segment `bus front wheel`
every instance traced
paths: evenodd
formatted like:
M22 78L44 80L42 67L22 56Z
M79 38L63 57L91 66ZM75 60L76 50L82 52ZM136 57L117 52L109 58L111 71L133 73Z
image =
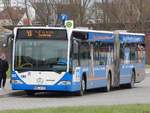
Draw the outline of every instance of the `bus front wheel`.
M77 96L83 96L85 92L86 88L86 83L84 77L82 77L82 80L80 82L80 89L78 93L77 92Z

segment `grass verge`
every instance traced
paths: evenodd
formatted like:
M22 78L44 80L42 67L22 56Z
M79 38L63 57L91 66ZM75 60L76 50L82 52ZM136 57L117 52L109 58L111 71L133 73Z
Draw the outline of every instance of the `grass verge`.
M146 68L150 68L150 65L146 64L145 66Z
M134 105L121 105L105 106L89 106L81 107L83 106L77 107L64 107L48 108L36 109L20 110L12 110L0 111L0 113L150 113L150 104L138 104Z

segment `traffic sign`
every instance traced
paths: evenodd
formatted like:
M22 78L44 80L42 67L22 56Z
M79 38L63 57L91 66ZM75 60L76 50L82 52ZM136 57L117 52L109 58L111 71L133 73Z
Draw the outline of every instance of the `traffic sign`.
M67 29L71 29L74 28L74 21L72 20L69 20L65 21L65 26Z

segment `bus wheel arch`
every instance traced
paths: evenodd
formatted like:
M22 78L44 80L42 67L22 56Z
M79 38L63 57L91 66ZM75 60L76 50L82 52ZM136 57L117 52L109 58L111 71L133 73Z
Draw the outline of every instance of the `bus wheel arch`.
M80 84L80 88L79 93L78 91L76 95L79 96L83 96L86 90L87 79L86 78L86 73L84 71L81 77Z
M109 70L107 75L106 80L107 81L106 86L104 90L105 92L109 92L111 89L112 79L112 75L110 70Z
M112 73L110 69L108 72L110 76L110 89L112 85Z
M131 79L130 88L133 88L136 80L136 75L135 68L132 69Z
M136 71L134 67L132 70L132 74L135 74L131 76L134 76L134 82L136 82Z
M86 80L85 81L85 91L87 88L87 78L86 74L87 76L86 72L83 72L82 77L82 79Z
M134 88L134 86L136 77L135 73L136 75L135 68L133 68L131 72L131 79L129 83L127 84L127 88Z

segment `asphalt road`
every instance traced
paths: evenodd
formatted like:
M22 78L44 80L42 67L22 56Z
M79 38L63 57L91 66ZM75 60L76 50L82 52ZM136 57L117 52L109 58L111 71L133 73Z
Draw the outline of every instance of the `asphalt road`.
M109 105L128 104L135 104L150 103L150 74L147 74L147 75L144 81L140 83L136 84L135 83L135 88L131 89L123 88L115 89L112 91L107 93L100 91L102 90L91 91L87 92L83 97L80 97L69 94L59 93L44 93L38 94L32 97L27 96L24 92L21 91L13 92L8 88L6 88L2 95L0 97L0 110L16 109L20 109L39 108L50 107L69 106L76 106L99 105Z

